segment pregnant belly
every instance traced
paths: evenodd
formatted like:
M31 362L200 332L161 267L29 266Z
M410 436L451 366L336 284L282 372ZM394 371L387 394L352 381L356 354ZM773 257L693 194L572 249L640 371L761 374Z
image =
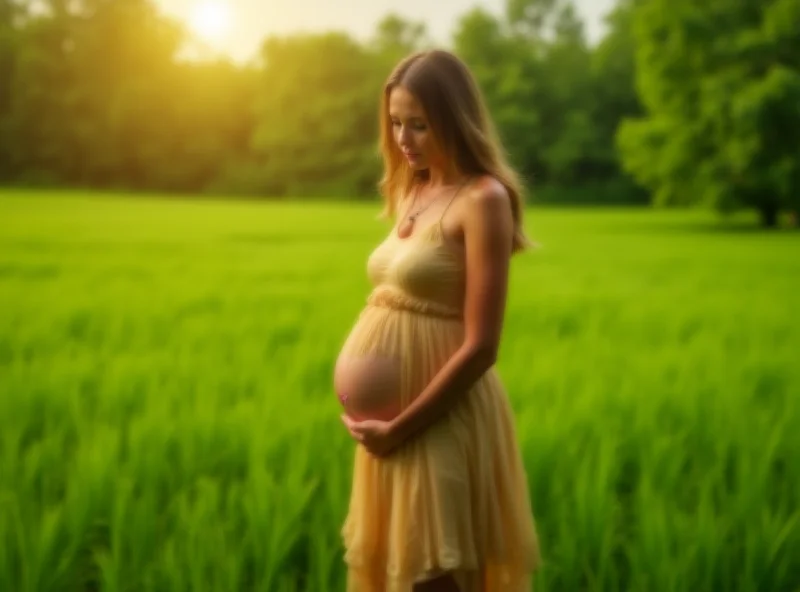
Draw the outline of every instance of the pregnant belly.
M334 389L347 414L355 420L369 419L390 420L400 412L400 392L401 370L399 360L389 357L374 355L352 356L343 351L337 361L334 373Z

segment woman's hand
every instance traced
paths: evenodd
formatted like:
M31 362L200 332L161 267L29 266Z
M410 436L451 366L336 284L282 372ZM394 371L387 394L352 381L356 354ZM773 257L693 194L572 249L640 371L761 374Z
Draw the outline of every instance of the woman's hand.
M366 420L358 421L354 420L345 414L341 414L341 419L355 440L362 444L371 454L380 457L388 456L392 452L402 443L391 422L378 420Z

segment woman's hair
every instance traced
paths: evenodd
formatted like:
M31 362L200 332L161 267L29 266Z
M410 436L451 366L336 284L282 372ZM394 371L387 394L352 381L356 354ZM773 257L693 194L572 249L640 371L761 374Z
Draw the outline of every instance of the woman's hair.
M392 124L389 112L389 99L394 88L403 87L415 97L424 110L436 143L460 173L468 176L489 175L501 182L510 195L515 228L513 240L513 251L517 252L531 245L523 229L524 202L522 185L517 174L507 162L501 143L477 83L465 63L452 53L442 50L429 50L412 54L401 61L390 74L385 84L380 107L380 148L384 163L384 173L378 185L384 200L384 208L380 215L385 218L396 214L400 198L408 194L420 177L413 170L394 141Z

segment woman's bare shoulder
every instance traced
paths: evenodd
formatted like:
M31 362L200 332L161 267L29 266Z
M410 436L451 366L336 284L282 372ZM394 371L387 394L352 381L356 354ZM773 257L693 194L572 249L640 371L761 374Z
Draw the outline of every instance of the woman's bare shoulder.
M508 193L504 185L491 175L483 175L470 181L464 189L463 199L459 199L454 206L454 225L456 229L453 233L463 243L465 236L472 228L474 233L476 226L487 223L494 225L501 220L501 226L506 226L502 221L512 216L509 197Z
M479 201L487 200L496 201L503 201L509 199L509 194L505 187L496 177L487 174L474 179L469 188L468 194L472 200Z
M484 175L474 180L467 192L465 203L461 213L463 222L468 225L480 224L490 220L495 223L511 221L513 216L509 193L504 185L497 179L490 175Z

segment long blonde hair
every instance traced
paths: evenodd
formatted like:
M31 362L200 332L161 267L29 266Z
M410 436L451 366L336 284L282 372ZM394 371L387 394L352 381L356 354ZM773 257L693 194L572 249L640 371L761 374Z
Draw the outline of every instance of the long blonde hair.
M409 91L420 103L425 112L435 140L460 173L468 176L489 175L498 180L510 194L514 223L513 252L524 250L532 245L523 228L524 201L522 184L517 174L507 162L502 145L477 83L466 64L454 54L440 49L412 53L398 63L386 81L380 103L380 150L383 156L384 172L378 187L385 203L380 217L389 218L396 214L401 197L408 194L420 178L408 164L394 140L389 108L390 94L396 87L401 86Z

